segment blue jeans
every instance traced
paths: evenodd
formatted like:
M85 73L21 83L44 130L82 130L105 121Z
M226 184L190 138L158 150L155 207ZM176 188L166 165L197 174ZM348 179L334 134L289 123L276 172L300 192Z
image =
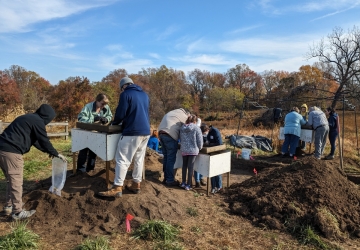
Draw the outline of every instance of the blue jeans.
M336 139L338 135L338 134L337 130L333 130L329 131L329 139L331 147L330 155L332 155L333 157L336 147Z
M314 144L315 148L314 155L316 158L320 158L322 156L326 143L329 131L329 127L328 126L324 126L316 129L315 132Z
M203 177L201 174L196 171L194 171L194 174L195 182L200 182L200 181Z
M289 152L290 156L291 156L295 155L297 146L299 142L299 139L300 137L293 134L285 134L285 139L281 149L282 153L286 153ZM290 145L290 150L289 148Z
M159 138L162 146L162 152L164 156L163 161L163 165L164 177L167 183L170 183L175 181L174 174L174 165L176 161L176 156L178 148L178 144L177 140L175 140L170 136L166 134L160 134Z
M211 187L212 189L217 188L222 188L222 175L217 175L219 176L215 176L210 178L211 182Z

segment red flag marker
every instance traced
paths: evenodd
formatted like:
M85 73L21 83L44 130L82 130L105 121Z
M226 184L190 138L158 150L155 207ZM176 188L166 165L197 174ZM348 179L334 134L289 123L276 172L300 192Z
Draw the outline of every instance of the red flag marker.
M253 171L255 175L257 175L257 171L254 167Z
M130 230L131 232L130 221L135 217L130 214L127 214L126 217L126 230L129 234Z

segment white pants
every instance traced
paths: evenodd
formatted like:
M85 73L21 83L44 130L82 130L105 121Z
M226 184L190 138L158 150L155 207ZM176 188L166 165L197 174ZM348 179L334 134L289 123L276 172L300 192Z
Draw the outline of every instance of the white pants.
M132 173L133 181L136 182L141 182L142 178L142 174L144 165L144 159L146 151L147 143L149 139L150 135L145 136L121 136L118 143L116 152L115 157L116 164L115 171L114 185L119 186L123 186L126 175L129 167L134 157L134 168Z

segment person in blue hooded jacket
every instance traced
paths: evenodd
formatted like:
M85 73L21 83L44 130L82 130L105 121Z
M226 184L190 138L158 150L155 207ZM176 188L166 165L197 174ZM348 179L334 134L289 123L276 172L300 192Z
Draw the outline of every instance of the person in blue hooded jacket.
M115 113L114 120L112 124L117 125L122 124L122 134L119 140L116 151L115 156L116 165L113 186L110 190L103 192L99 192L99 195L110 197L122 197L122 191L127 171L133 159L134 159L134 168L132 174L133 179L131 186L127 187L131 192L138 193L140 192L140 183L142 180L142 176L144 164L144 159L147 145L150 135L149 102L149 96L143 91L141 87L133 83L132 79L128 77L123 77L120 82L120 87L121 91L119 103Z
M289 152L290 157L296 156L295 155L296 149L298 145L301 133L301 125L305 125L306 121L303 117L303 116L299 114L299 110L297 107L293 107L290 113L289 113L285 116L284 123L285 121L284 130L285 139L282 146L281 153L284 158L287 154Z

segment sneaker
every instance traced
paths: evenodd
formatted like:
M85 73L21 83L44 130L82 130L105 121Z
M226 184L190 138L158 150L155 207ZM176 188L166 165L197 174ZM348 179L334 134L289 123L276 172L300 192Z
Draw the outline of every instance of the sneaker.
M200 182L196 182L195 186L196 188L200 188Z
M206 186L207 184L203 178L202 180L201 178L200 183L202 186Z
M0 214L8 216L11 215L12 211L12 206L4 206L3 209L2 213Z
M215 188L211 190L211 193L214 194L217 192L216 188Z
M86 171L86 167L81 167L79 168L78 168L76 172L79 174L85 173Z
M325 157L325 159L330 160L334 159L334 155L329 155Z
M14 220L19 220L28 218L32 216L36 211L37 210L32 210L26 211L28 210L22 210L20 213L16 214L14 214L13 212L12 217Z
M191 189L190 185L185 185L185 190L189 191Z
M181 188L185 188L186 186L186 185L183 181L180 186Z

